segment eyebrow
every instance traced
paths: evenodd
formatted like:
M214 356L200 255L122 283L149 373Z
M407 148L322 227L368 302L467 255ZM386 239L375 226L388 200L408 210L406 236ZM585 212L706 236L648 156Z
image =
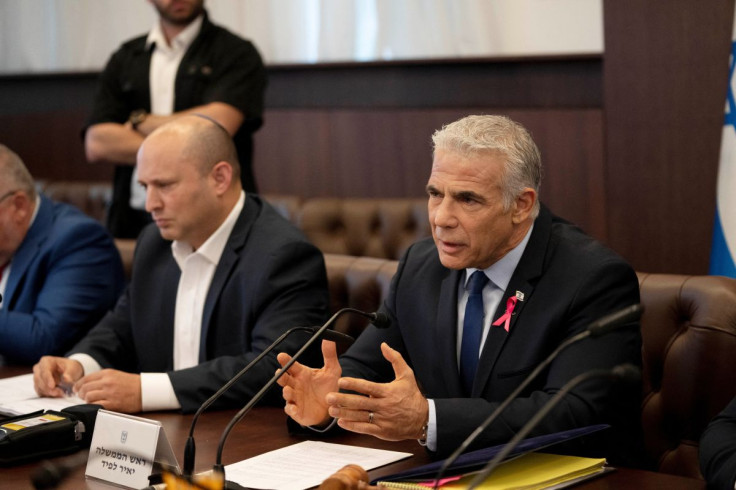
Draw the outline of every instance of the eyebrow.
M464 190L464 191L451 192L452 197L459 200L466 199L472 199L480 202L484 202L486 201L485 197L473 191Z

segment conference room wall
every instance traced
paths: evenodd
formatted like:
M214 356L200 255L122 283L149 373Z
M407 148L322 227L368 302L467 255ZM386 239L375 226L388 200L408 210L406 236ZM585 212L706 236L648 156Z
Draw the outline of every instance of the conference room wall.
M422 195L430 163L430 133L441 124L471 112L505 113L528 125L541 147L546 167L542 196L549 205L622 253L640 271L694 274L706 273L713 219L718 156L734 0L713 0L705 10L696 0L673 0L664 4L642 0L614 0L604 2L606 54L602 57L428 61L330 65L269 66L266 123L256 136L256 172L263 192L296 194L308 197L321 195L394 197ZM0 140L22 154L37 179L104 180L112 176L109 166L85 164L79 130L91 104L96 74L0 77Z

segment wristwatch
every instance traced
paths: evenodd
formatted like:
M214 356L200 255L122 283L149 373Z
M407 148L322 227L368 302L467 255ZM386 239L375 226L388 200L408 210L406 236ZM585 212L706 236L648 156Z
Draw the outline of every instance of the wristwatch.
M137 130L138 126L147 118L148 112L144 109L138 109L131 112L129 117L128 122L131 123L132 128Z

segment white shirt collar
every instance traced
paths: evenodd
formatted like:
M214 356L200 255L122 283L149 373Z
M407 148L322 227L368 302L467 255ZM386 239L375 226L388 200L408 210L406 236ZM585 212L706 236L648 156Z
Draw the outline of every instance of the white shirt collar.
M227 217L214 233L195 252L190 244L176 240L172 242L172 253L175 260L181 269L186 258L193 253L197 253L205 258L213 264L218 264L223 251L238 218L244 206L245 200L245 194L242 190L239 199Z
M151 45L155 43L157 49L182 51L187 49L191 44L199 33L204 19L203 13L194 20L171 41L171 47L167 44L165 36L161 28L160 20L157 20L148 35L146 42L146 49L150 48Z
M493 284L502 290L505 291L526 247L533 229L534 225L533 223L520 243L499 260L484 270L485 274ZM472 268L466 268L465 287L467 287L467 283L472 273L480 269Z

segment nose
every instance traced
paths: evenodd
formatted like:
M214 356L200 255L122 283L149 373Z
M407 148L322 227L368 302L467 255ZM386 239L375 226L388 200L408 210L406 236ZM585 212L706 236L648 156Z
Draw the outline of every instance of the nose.
M154 211L160 209L161 205L161 201L158 196L158 194L153 186L149 186L146 190L145 208L149 213Z
M442 198L430 199L429 210L431 225L435 227L447 228L451 228L457 225L457 221L454 212L452 200L444 197Z

